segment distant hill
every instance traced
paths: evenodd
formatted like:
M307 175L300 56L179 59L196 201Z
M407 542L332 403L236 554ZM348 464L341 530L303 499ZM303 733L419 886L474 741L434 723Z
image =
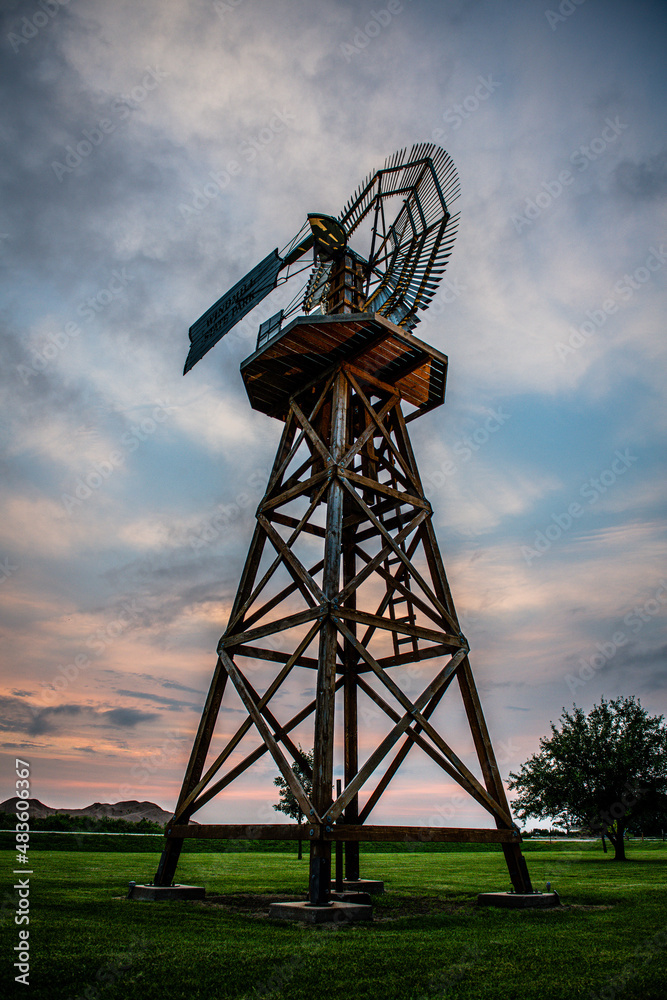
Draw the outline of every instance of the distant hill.
M113 803L104 803L96 802L84 808L79 809L62 807L52 808L34 798L29 800L29 812L32 818L39 819L48 817L57 813L64 814L74 817L91 817L95 819L107 818L120 819L130 822L138 822L145 820L163 825L171 819L173 813L166 811L153 802L132 800ZM15 796L0 803L0 813L14 813L19 800Z

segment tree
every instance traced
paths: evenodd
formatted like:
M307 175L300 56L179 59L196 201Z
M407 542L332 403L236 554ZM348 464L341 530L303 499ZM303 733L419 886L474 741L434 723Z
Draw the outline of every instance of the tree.
M667 729L662 716L649 716L638 700L631 696L608 701L603 698L587 715L574 704L572 714L563 709L560 728L551 723L551 737L540 739L540 751L523 764L518 773L510 772L509 788L520 792L512 807L518 817L557 818L566 813L573 820L604 838L608 837L615 850L615 860L626 860L624 838L629 820L634 828L642 816L653 815L663 801L667 788Z
M272 806L274 810L282 812L291 818L296 820L300 826L304 816L299 803L287 782L282 775L274 778L274 784L280 788L279 803ZM297 760L292 765L292 769L301 783L307 795L310 796L312 791L312 770L314 754L314 750L304 751L299 744L299 749L303 757L308 763L308 770ZM298 859L302 860L302 840L299 836L298 845Z

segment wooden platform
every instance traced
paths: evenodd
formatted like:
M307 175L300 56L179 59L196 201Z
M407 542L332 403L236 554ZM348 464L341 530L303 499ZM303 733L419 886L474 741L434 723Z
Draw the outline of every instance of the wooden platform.
M241 364L241 373L253 408L282 420L286 418L291 396L319 380L331 369L343 361L357 377L397 390L403 400L417 409L406 418L409 420L444 403L447 366L447 357L380 315L369 313L299 316Z

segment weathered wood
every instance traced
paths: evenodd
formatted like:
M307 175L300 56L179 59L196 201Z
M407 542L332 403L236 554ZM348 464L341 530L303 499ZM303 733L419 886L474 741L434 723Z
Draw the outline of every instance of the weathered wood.
M208 752L224 692L228 675L219 655L187 767L175 811L175 815L187 815L185 803L188 799L192 788L199 782ZM175 874L183 841L173 840L165 845L153 883L160 886L170 886Z
M417 637L437 643L446 643L449 647L450 651L460 649L464 644L458 636L450 635L441 631L437 631L420 626L416 626L364 612L356 611L346 608L341 608L337 611L340 617L346 620L353 621L389 631Z
M423 413L444 390L444 362L433 353L424 365L408 338L400 346L393 332L375 336L372 371L365 347L348 350L346 338L357 337L367 319L355 317L341 325L312 323L309 334L312 349L310 385L293 385L302 360L295 339L286 338L282 359L273 341L269 345L276 376L276 413L286 424L265 495L259 507L255 532L227 628L219 646L219 664L230 677L248 713L205 769L217 709L213 702L205 711L159 870L161 880L173 875L183 839L190 836L242 839L305 839L310 842L310 902L325 903L330 882L331 843L345 849L347 878L358 878L360 841L423 840L499 843L516 891L525 891L530 882L468 661L467 644L460 629L399 398L409 398ZM495 820L496 830L365 825L367 820L415 744ZM193 825L188 819L259 760L269 752L311 824ZM482 774L480 782L431 722L437 705L450 693L456 676ZM317 669L316 693L312 701L282 726L271 709L288 674ZM376 703L392 727L377 747L364 748L366 760L359 766L358 689ZM313 792L307 796L291 765L304 756L290 733L314 715ZM419 698L407 697L393 668L448 656L430 683L426 673ZM334 802L332 797L335 694L341 690L344 787ZM250 730L257 729L261 743L223 774ZM377 659L367 649L373 637L391 636L395 654ZM278 665L265 682L252 684L253 659ZM373 789L361 809L358 795L377 771ZM285 614L303 599L308 609ZM368 673L379 677L378 692L369 681ZM267 538L276 554L266 559ZM306 653L319 638L317 656ZM287 644L285 633L295 630L296 637ZM313 547L323 556L313 564Z
M257 621L261 620L268 612L280 604L298 589L297 584L293 582L283 589L254 612L243 619L243 623L246 629L247 629ZM309 576L314 577L322 568L323 564L323 560L321 560L308 570ZM279 555L276 560L276 565L281 564Z
M263 744L252 752L215 784L200 794L193 808L193 813L204 805L235 780L267 752L267 744ZM274 737L277 741L282 738L283 734L291 731L299 725L315 711L315 698L310 703L301 710L286 723L274 732ZM336 685L336 692L341 688L344 679L340 678Z
M227 671L234 684L238 693L274 760L306 816L313 815L316 820L319 815L307 795L300 781L282 753L278 744L257 707L249 691L244 678L241 672L224 650L220 650L220 656Z
M350 800L360 789L394 745L415 719L425 728L429 725L419 713L448 677L448 671L457 665L457 658L464 652L460 650L420 697L414 705L410 705L402 719L398 722L370 756L337 802L329 809L326 815L331 820L336 820ZM396 690L396 685L380 669L380 675L389 688ZM363 648L351 637L356 649L361 652ZM362 654L366 660L369 656L364 649ZM403 700L407 700L400 692Z
M341 599L345 600L350 594L358 589L361 585L380 565L390 553L395 550L387 542L373 558L369 558L366 565L354 578L347 582L341 594ZM420 511L396 536L394 542L399 543L408 537L421 523L429 514L425 511Z
M357 455L375 433L381 429L384 418L391 408L396 404L398 397L394 396L387 400L377 414L368 403L367 407L367 411L371 417L371 421L367 425L364 431L355 440L341 460L340 465L343 467L347 467L352 459ZM350 378L350 382L354 381Z
M376 412L372 405L355 379L352 373L348 371L348 377L351 383L372 421L374 426L370 430L377 430L385 440L387 446L398 461L408 478L421 495L418 479L417 481L409 464L391 440L389 433L385 425L385 418L391 410L400 409L399 397L395 395L382 407L380 411ZM362 446L356 442L351 451L356 450Z
M415 496L396 490L383 483L371 480L366 477L353 472L347 469L340 469L340 476L349 481L367 489L371 488L377 492L384 496L391 497L401 502L430 512L430 505L427 501Z
M514 830L483 829L455 827L389 826L361 825L357 826L342 824L322 833L325 840L338 841L358 840L362 842L427 842L520 844L520 834Z
M432 602L442 613L447 614L448 609L442 605L422 576L410 562L409 558L396 544L374 513L356 493L350 484L343 480L343 485L355 498L366 514L368 519L372 522L378 531L391 546L394 554L398 556ZM428 524L428 519L424 522Z
M305 431L313 446L319 454L326 466L331 465L334 461L333 457L319 435L309 421L298 405L295 400L292 400L292 408L299 423Z
M250 630L232 635L226 635L221 638L219 645L219 650L228 648L243 644L308 622L320 617L323 613L321 607L317 607L287 616L278 620Z
M344 777L346 786L354 779L358 770L358 715L357 692L357 668L359 657L353 645L346 638L343 643L343 654L341 662L341 668L344 681L344 694L343 703ZM342 539L343 590L338 601L353 611L356 607L356 592L353 588L347 597L342 597L356 574L356 548L354 542L356 526L343 528ZM356 881L360 878L359 849L358 842L351 841L345 845L345 873L348 880ZM345 812L345 823L356 824L359 818L359 807L358 796L354 796L347 805ZM336 866L337 882L342 876L342 861L340 857L341 845L337 845ZM356 623L352 622L349 628L356 637ZM337 786L337 795L341 796L342 790L338 781Z
M282 558L282 563L293 579L305 600L312 607L316 601L321 604L325 601L322 590L290 548L283 540L277 531L263 515L258 515L258 521L264 528L273 546Z
M487 799L478 791L479 785L469 782L467 778L459 772L453 764L419 734L422 727L416 723L405 730L409 742L418 746L440 766L463 790L488 811ZM394 723L398 723L402 718L364 679L359 677L359 686L386 714ZM430 708L433 701L443 695L454 678L455 671L452 671L428 707ZM428 718L425 708L423 715ZM371 807L377 803L377 798Z
M330 808L332 797L337 637L335 624L330 615L321 623L315 719L313 782L312 796L316 815L321 815ZM343 492L338 475L332 474L327 499L327 518L322 587L323 599L330 605L337 598L340 587L340 567L342 546ZM331 437L333 462L337 463L344 453L346 445L349 386L340 371L334 380ZM331 853L330 846L319 840L311 844L310 865L310 901L313 906L326 904L330 883Z
M422 728L416 723L408 732L408 736L390 764L366 802L359 816L359 822L364 823L381 797L416 741L414 738L420 734ZM445 683L423 710L424 717L428 720L444 695L449 685ZM371 685L367 685L365 689L369 690Z
M271 517L272 522L282 524L283 526L295 528L300 523L297 519L273 510ZM305 532L321 538L326 538L326 532L324 528L318 525L304 524L301 530Z
M280 650L268 649L256 646L246 645L234 646L234 654L236 658L241 656L251 658L271 661L281 663L286 663L290 658L292 654ZM295 666L311 669L317 669L318 663L317 659L313 657L306 657L300 656L296 661Z
M174 818L179 819L181 813L195 800L202 790L206 787L250 729L252 725L252 719L250 715L238 729L208 769L206 773L191 791L187 799L176 813ZM271 683L262 697L257 700L257 708L262 711L279 688L292 669L298 662L302 653L313 640L319 629L319 622L316 622L304 638L298 645L294 653L287 657L285 664L281 670Z
M329 842L341 841L380 842L433 842L501 844L520 844L520 834L513 830L442 827L359 825L343 824L327 829L318 824L283 824L261 825L183 824L168 827L168 837L178 838L249 840L273 840L296 841L312 830L314 834Z
M459 635L458 624L449 616L445 617L434 608L430 606L406 586L397 575L393 576L389 573L378 563L375 571L390 585L391 593L395 591L410 599L411 603L442 628L452 634ZM371 563L371 558L357 545L356 551L366 563ZM407 578L406 573L401 574Z

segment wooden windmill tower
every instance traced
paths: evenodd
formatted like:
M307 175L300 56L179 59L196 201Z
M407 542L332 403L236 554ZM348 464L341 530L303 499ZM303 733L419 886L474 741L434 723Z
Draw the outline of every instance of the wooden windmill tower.
M252 407L283 422L283 431L227 627L219 643L216 667L154 885L170 886L185 837L297 839L305 833L310 845L309 903L326 905L331 887L331 845L345 843L346 879L358 881L360 841L451 841L500 843L516 892L532 891L468 660L468 643L461 632L406 425L444 402L447 358L411 333L433 295L451 251L457 225L448 208L459 193L453 161L441 148L426 143L397 153L363 183L337 219L314 214L281 255L275 250L193 325L186 371L250 310L313 251L307 284L293 308L303 313L289 322L289 308L261 325L256 350L240 367ZM487 828L379 826L366 821L412 748L425 753L490 815ZM268 752L301 806L306 824L220 825L189 823L190 818ZM439 705L455 695L458 690L477 755L476 775L462 760L432 719ZM213 754L211 743L230 682L247 714ZM299 672L314 686L313 700L287 718L277 710L281 688ZM308 720L312 722L312 792L308 792L291 766L298 761L306 774L311 770L292 734ZM385 722L385 735L369 750L368 733L360 722L362 705L371 707ZM344 778L342 793L333 799L334 748L343 748ZM254 750L231 766L230 759L248 732L259 738ZM371 246L365 257L351 250L349 237L364 230ZM407 666L420 683L417 696L400 685ZM398 207L398 214L390 224L386 214ZM256 678L270 679L261 691Z

